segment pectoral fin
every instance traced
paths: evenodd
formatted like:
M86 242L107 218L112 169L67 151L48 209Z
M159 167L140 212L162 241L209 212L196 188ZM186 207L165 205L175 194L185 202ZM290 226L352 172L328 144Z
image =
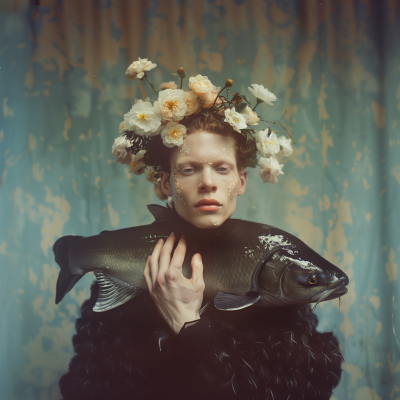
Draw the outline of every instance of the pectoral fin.
M245 308L250 306L254 304L260 300L261 296L257 294L251 295L247 295L243 296L228 294L219 292L214 299L214 305L218 310L229 311L237 310Z
M98 312L103 312L114 308L126 302L140 293L141 289L133 286L111 275L104 273L101 271L93 271L99 284L99 293L96 304L93 308L93 311Z

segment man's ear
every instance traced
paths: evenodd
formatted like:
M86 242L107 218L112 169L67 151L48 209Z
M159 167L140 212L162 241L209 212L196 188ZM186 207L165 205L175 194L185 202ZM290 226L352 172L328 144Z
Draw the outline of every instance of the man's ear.
M172 190L170 180L170 174L163 171L160 172L161 184L161 188L163 193L167 196L172 196Z
M248 171L244 170L243 171L239 173L240 184L238 190L237 194L238 196L242 195L245 191L246 188L247 172Z

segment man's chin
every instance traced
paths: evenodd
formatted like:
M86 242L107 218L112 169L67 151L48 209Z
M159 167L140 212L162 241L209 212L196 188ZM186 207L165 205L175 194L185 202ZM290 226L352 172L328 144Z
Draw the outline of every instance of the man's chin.
M188 222L200 229L213 229L217 228L225 222L227 218L211 213L210 214L204 215L197 215L193 216L181 215L180 216Z

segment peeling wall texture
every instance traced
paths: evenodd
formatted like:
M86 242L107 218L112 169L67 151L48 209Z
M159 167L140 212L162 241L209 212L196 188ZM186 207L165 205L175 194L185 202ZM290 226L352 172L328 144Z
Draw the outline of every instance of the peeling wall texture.
M55 285L59 269L54 260L51 246L58 237L69 234L92 235L106 229L116 229L153 222L145 204L160 203L144 177L128 174L126 166L115 163L111 147L123 114L129 110L135 98L153 96L145 82L125 81L125 68L140 56L159 64L149 74L156 83L175 79L169 73L184 65L188 75L204 74L219 86L229 77L235 81L234 89L246 93L251 83L263 84L279 97L274 107L260 105L263 115L275 121L288 109L283 122L297 142L278 185L261 185L257 170L250 170L247 191L239 200L235 216L274 225L293 233L346 272L350 279L349 290L339 307L338 299L318 305L319 329L337 334L346 359L342 379L332 398L338 400L400 400L400 302L399 265L400 261L399 216L400 158L400 2L396 0L244 0L44 1L38 6L0 11L0 168L0 383L2 400L59 400L58 377L65 371L72 354L71 339L81 303L88 297L92 276L85 276L58 306L54 305Z

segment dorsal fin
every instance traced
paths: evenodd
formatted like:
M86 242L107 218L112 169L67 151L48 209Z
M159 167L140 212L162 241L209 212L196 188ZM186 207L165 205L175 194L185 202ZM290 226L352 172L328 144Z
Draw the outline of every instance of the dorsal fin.
M157 222L160 221L164 221L170 219L172 210L162 206L154 204L149 204L151 205L147 205L147 207L150 212L154 217Z

